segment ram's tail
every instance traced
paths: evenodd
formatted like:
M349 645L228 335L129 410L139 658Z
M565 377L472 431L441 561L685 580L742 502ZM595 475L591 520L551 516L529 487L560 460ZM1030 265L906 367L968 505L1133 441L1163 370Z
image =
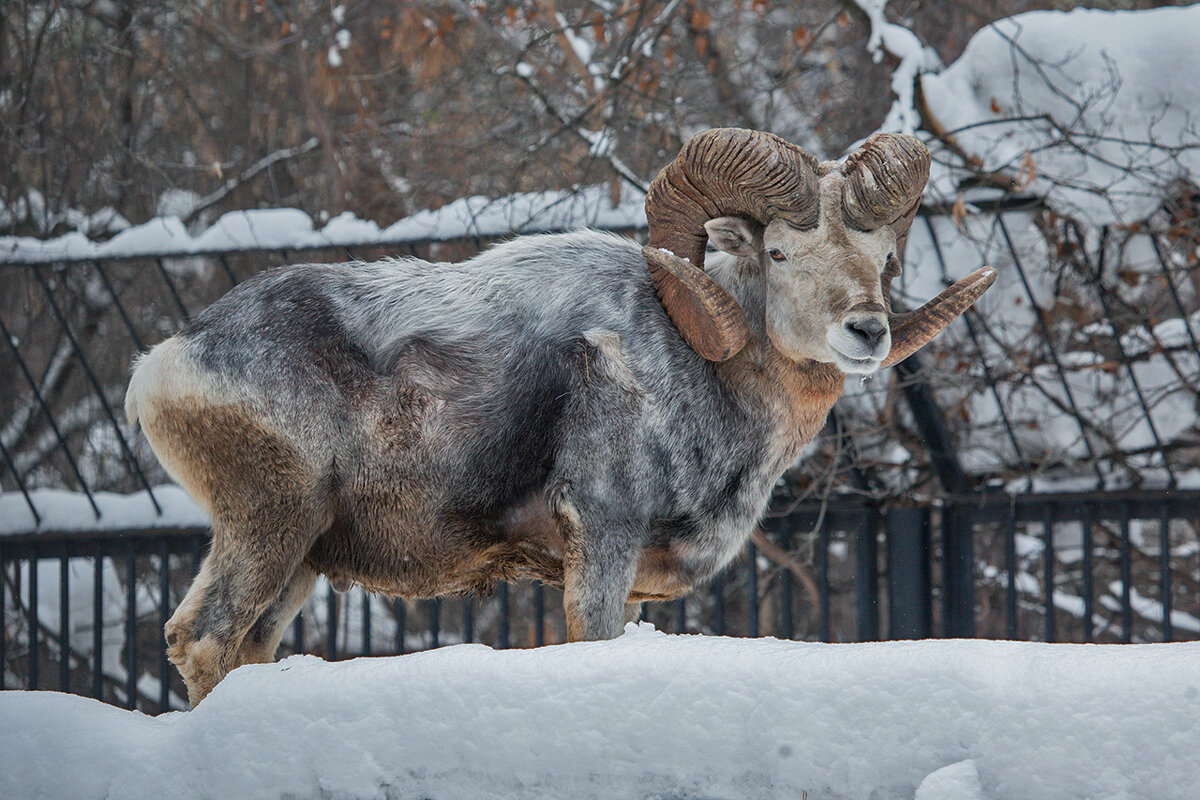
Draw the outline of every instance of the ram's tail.
M144 365L151 353L144 353L138 355L133 362L130 381L125 394L124 408L127 421L130 426L137 429L139 414L138 410L140 398L145 386L145 380L141 373Z
M132 365L130 381L126 391L124 406L127 420L131 426L137 426L148 409L147 404L152 396L170 392L178 389L178 385L192 370L186 368L187 360L183 353L183 341L178 337L172 337L136 357Z

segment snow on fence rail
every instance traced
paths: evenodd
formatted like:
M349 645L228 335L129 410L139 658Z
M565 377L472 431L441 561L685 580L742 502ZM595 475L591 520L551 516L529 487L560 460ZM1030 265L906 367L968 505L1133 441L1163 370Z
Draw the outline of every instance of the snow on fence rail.
M611 230L645 230L644 195L625 188L618 204L612 205L607 186L589 186L574 190L519 193L498 200L481 196L463 198L438 209L420 212L383 228L376 223L345 212L318 228L306 212L290 208L246 210L226 213L207 229L193 235L178 217L159 217L121 232L104 242L94 241L77 232L49 240L26 237L0 237L0 266L60 263L100 259L165 258L236 253L259 250L290 251L343 248L361 248L508 236L513 234L561 231L589 227Z

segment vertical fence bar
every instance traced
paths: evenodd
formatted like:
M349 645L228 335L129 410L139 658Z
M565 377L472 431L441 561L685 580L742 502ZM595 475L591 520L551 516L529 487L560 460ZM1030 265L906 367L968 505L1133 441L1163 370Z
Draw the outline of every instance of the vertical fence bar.
M93 576L93 615L92 670L92 697L99 700L103 700L103 607L103 567L104 553L101 545L97 543Z
M1005 523L1005 540L1006 580L1005 601L1006 633L1008 639L1017 640L1019 632L1016 577L1018 566L1016 548L1016 517L1015 510L1010 503L1008 508Z
M1169 525L1170 520L1169 507L1164 507L1160 520L1160 556L1159 560L1160 580L1160 597L1162 606L1163 630L1162 636L1164 642L1173 642L1173 623L1171 618L1172 608L1172 578L1170 557L1171 555Z
M203 542L200 537L195 537L192 542L191 555L191 571L193 579L198 575L201 566L203 555L202 557Z
M534 611L535 623L535 645L539 647L545 645L545 596L544 587L539 581L534 588L534 599L535 607Z
M1056 626L1054 598L1055 584L1055 559L1054 536L1055 510L1053 503L1046 503L1043 509L1043 582L1044 604L1044 641L1053 643L1056 639Z
M362 598L362 654L369 656L372 652L372 640L371 599L371 595L365 590L360 590Z
M337 660L338 604L336 592L331 583L327 590L326 605L327 628L326 635L326 660L331 662Z
M69 559L65 556L61 556L59 562L59 636L60 642L59 689L63 692L70 692L70 663L71 649L70 644Z
M724 586L724 579L722 575L718 575L713 581L711 587L711 591L714 603L713 614L713 630L716 635L724 635L726 628Z
M291 626L292 648L292 653L302 653L305 649L304 641L305 637L304 624L304 612L303 607L297 613L293 619Z
M1128 504L1122 503L1120 517L1120 570L1122 587L1121 600L1122 642L1128 643L1132 641L1132 610L1131 595L1132 571L1130 529L1130 518L1131 514Z
M1084 596L1083 641L1089 643L1093 641L1095 628L1094 623L1094 589L1093 538L1094 512L1092 506L1084 505L1081 523L1083 527L1082 536L1082 544L1083 550L1081 567L1083 574L1083 588Z
M406 608L405 601L401 598L393 598L393 608L396 621L395 650L398 655L403 655L406 651L406 643L405 638L406 630Z
M8 549L4 543L0 540L0 691L6 688L7 659L7 591Z
M782 571L781 600L781 628L782 638L790 639L794 638L795 630L793 605L794 601L794 584L792 570L785 567ZM784 523L778 534L779 543L785 552L791 553L792 542L790 526Z
M137 644L136 571L135 555L132 538L126 542L126 631L126 690L127 694L126 705L128 709L137 709Z
M473 642L475 638L474 625L474 599L470 596L465 596L462 598L463 620L463 641L468 643Z
M748 635L752 637L759 637L759 604L758 581L757 548L751 541L747 546L747 615Z
M877 514L873 510L863 513L863 522L856 533L856 582L857 637L859 641L875 641L879 639L878 583L877 522Z
M819 619L818 623L820 640L826 642L831 641L829 559L830 532L827 521L822 520L818 533L817 542L817 560L819 596Z
M973 528L970 518L962 509L949 505L943 508L942 530L943 568L943 636L955 638L973 638L975 634L974 591L974 553Z
M170 605L170 556L168 540L163 536L159 541L158 557L159 567L159 610L158 629L161 633L164 630L169 617ZM158 667L160 672L159 711L164 712L170 709L170 682L171 668L166 653L166 649L160 639L158 650Z
M932 585L930 551L930 524L928 507L891 507L886 511L887 537L888 591L888 633L890 639L922 639L932 636Z
M428 629L430 637L430 649L437 649L440 645L440 611L441 603L440 599L435 598L425 601L428 623Z
M499 620L500 634L500 649L507 649L511 646L510 637L510 614L509 585L507 582L501 582L498 587L497 592L497 598L500 608Z
M35 546L28 562L29 566L28 597L29 621L29 640L27 682L27 689L35 690L39 688L39 668L40 624L38 603L39 599L38 573L39 551Z

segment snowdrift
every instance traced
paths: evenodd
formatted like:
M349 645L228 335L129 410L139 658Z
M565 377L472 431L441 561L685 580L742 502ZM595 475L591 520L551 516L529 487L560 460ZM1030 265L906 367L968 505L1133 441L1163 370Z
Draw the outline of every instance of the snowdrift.
M1195 798L1200 777L1200 644L1096 646L973 641L900 642L844 645L664 635L643 623L615 641L506 652L467 644L408 656L326 663L310 655L238 669L198 709L151 718L74 696L45 692L0 693L0 796L8 798L677 798L915 798L925 800L1112 798Z

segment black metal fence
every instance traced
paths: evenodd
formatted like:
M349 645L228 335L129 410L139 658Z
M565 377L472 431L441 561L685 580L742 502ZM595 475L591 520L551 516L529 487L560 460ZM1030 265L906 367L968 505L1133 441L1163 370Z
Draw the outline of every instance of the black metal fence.
M964 357L937 373L943 352L900 364L890 430L870 431L871 413L858 413L858 441L891 441L907 435L911 463L866 458L842 444L849 413L837 412L828 447L808 456L831 476L827 484L802 476L783 487L745 555L707 588L673 604L647 605L644 614L662 630L833 641L960 636L1087 642L1146 642L1200 638L1200 492L1182 489L1200 436L1161 430L1161 405L1179 390L1193 403L1200 380L1200 346L1189 323L1173 341L1158 341L1155 319L1187 319L1199 304L1200 276L1163 254L1170 240L1151 237L1153 258L1142 275L1156 289L1136 302L1110 289L1132 285L1128 270L1090 261L1079 229L1044 214L1062 268L1049 295L1018 253L1005 214L1043 213L1036 199L996 202L978 228L1008 259L1019 299L1035 310L1029 340L1006 338L1002 320L965 316ZM195 523L171 521L164 472L118 412L131 358L244 278L271 265L307 259L369 258L400 253L450 259L477 251L484 242L466 239L288 251L265 249L0 263L0 387L0 688L60 688L151 713L184 705L182 685L165 658L161 628L189 585L207 545L207 531ZM395 601L354 591L340 595L322 583L285 638L280 653L315 652L330 658L401 653L472 640L503 648L533 646L565 640L560 594L538 585L499 585L491 598ZM993 397L998 413L988 430L1002 463L992 472L966 469L961 458L963 399L959 383ZM1079 369L1122 380L1123 412L1148 432L1139 448L1121 444L1111 422L1079 408ZM1027 429L1038 420L1020 417L1011 399L1023 390L1037 391L1079 438L1073 450L1033 452ZM1037 480L1056 471L1094 476L1094 490L1072 494L1031 494ZM1097 303L1110 330L1075 336L1088 326L1055 326L1054 314L1069 313L1088 297ZM949 210L928 207L919 223L946 278L943 250L951 245L933 224ZM1174 370L1178 380L1164 391L1145 382L1145 366ZM1108 360L1076 367L1067 349L1085 345ZM140 505L124 525L114 500Z
M673 603L645 605L643 616L664 631L827 641L864 641L942 636L1081 642L1146 642L1200 639L1200 566L1195 548L1177 546L1200 526L1200 492L955 497L944 505L882 508L856 497L835 497L824 507L806 507L768 518L744 556L706 588ZM82 694L150 713L186 707L184 687L166 659L161 630L199 565L209 537L206 530L120 531L75 535L0 538L0 616L6 623L0 643L0 688L53 689ZM357 590L340 595L324 583L285 636L280 654L317 653L328 659L399 654L465 642L481 642L498 648L538 646L566 641L560 593L537 584L499 585L492 597L406 601L376 597ZM1002 570L980 569L982 550L998 550ZM802 541L812 546L811 560L795 556Z

